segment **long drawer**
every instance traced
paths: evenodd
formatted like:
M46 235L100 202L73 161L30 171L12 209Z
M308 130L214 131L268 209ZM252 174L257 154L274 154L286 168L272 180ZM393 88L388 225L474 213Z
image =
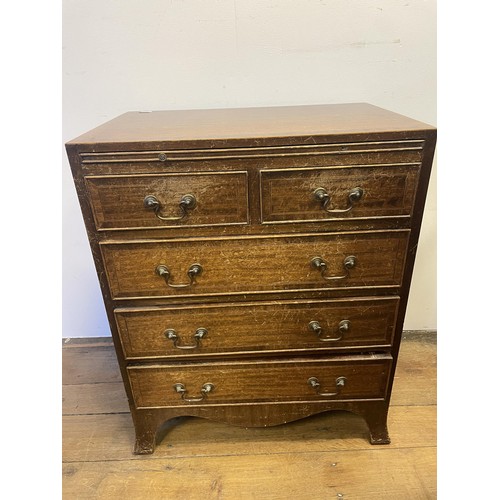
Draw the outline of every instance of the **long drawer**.
M280 403L287 402L338 400L381 399L385 396L392 358L387 354L373 354L369 355L341 356L313 360L307 359L290 359L273 361L237 362L131 366L127 368L136 408L151 408L196 405Z
M360 298L349 300L325 300L317 301L303 300L280 302L260 302L194 306L123 308L114 311L126 359L141 359L204 356L251 353L337 349L381 348L390 346L394 329L399 297L381 298Z
M263 223L284 222L308 222L338 219L363 219L397 217L410 217L416 192L420 163L398 165L333 167L298 169L270 169L260 171L261 185L261 201L262 219Z
M188 226L196 227L235 224L248 224L247 171L242 171L227 172L122 175L106 176L87 176L85 179L91 202L97 230L156 228Z
M200 239L101 243L101 248L112 294L114 299L129 298L230 295L278 291L317 290L385 286L398 287L401 283L409 234L409 230L395 230L352 233L330 233L265 237L215 239L211 238Z

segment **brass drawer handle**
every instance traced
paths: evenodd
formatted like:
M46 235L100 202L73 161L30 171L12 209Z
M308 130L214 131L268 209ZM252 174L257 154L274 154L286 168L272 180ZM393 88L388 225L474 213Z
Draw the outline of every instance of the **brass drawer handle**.
M311 387L315 389L318 395L327 397L336 396L340 394L347 381L346 377L341 376L336 379L336 387L338 388L337 392L331 392L333 393L325 392L320 392L321 385L319 381L316 377L310 377L307 382Z
M317 334L319 340L325 342L341 341L345 333L349 332L350 327L350 320L341 320L338 325L338 329L339 335L336 337L324 337L326 338L321 337L323 330L319 322L317 321L311 321L309 324L309 329Z
M176 383L173 387L176 392L181 395L182 400L189 402L199 402L205 399L206 395L211 391L216 390L214 384L210 383L206 383L202 386L201 391L201 396L195 396L191 397L187 396L187 390L184 385L185 384L180 383Z
M348 204L347 208L343 209L329 209L328 207L331 201L330 195L328 193L324 188L317 188L313 194L315 199L321 203L321 207L327 212L333 214L339 214L346 213L352 210L354 204L358 202L362 197L364 193L362 188L358 187L354 187L348 194L347 198Z
M354 268L356 264L357 260L355 256L349 256L344 259L343 266L346 272L344 275L338 276L326 276L327 269L328 265L321 257L314 257L311 261L311 266L321 272L321 276L326 280L339 280L344 279L349 277L349 273L350 269Z
M167 339L172 340L175 348L183 350L188 350L195 349L201 347L200 340L208 334L207 329L203 328L198 328L193 336L196 344L178 345L179 339L177 334L174 329L167 329L164 333Z
M195 277L201 275L203 269L200 264L194 264L190 266L187 274L190 280L190 283L179 284L175 284L170 282L171 275L170 271L167 266L163 265L158 265L156 268L156 272L159 276L164 278L166 283L169 287L176 288L185 288L195 284Z
M145 208L148 209L153 210L156 217L163 221L179 221L185 218L188 214L188 210L191 210L195 208L197 203L195 196L191 194L187 194L182 197L179 206L181 214L179 216L171 217L167 217L161 214L162 206L158 199L153 195L149 195L145 197L143 203Z

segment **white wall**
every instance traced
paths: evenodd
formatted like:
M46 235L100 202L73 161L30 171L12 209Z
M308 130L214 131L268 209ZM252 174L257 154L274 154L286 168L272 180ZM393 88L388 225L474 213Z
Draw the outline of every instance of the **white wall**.
M126 111L135 110L181 109L353 102L368 102L431 124L436 125L436 0L358 0L231 0L63 0L63 142L68 140ZM85 232L67 161L63 153L63 337L102 336L110 334ZM428 198L405 325L405 329L436 329L436 191L434 170Z

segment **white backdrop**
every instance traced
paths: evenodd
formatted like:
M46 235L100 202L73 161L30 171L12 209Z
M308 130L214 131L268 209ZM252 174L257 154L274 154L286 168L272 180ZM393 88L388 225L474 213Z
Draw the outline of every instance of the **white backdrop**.
M147 0L63 0L63 138L64 142L126 111L145 110L267 106L354 102L368 102L436 126L436 0L357 0ZM82 219L67 160L63 152L63 337L105 336L110 334ZM435 162L426 208L404 329L436 329L436 166Z

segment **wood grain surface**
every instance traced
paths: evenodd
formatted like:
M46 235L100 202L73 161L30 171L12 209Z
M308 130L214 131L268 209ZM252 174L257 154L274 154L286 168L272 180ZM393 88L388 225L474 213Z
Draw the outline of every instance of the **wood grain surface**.
M194 226L199 227L214 225L239 224L246 224L248 219L248 205L247 172L225 172L199 173L188 174L159 174L128 176L102 176L86 177L86 182L98 230L127 229ZM154 196L159 202L161 208L159 216L169 218L180 218L176 221L165 221L156 216L153 210L145 208L143 202L146 196ZM180 201L184 195L193 195L197 204L181 219L182 213L179 208Z
M402 341L389 416L392 443L383 447L373 447L366 439L366 424L361 417L345 412L323 413L282 426L244 429L198 418L182 417L171 421L153 455L138 456L130 454L134 443L134 430L122 384L118 381L119 373L112 346L102 341L95 347L72 340L63 347L63 499L69 499L207 499L264 498L277 499L302 498L322 500L326 498L369 499L380 497L391 499L435 499L436 494L436 346L434 333L408 334Z
M214 404L232 404L268 402L277 403L288 401L310 401L366 399L382 399L385 395L388 375L392 360L390 355L382 354L339 356L324 358L305 359L297 358L268 361L202 362L178 365L145 365L129 366L127 369L135 402L138 408L186 406L204 406ZM195 399L191 402L181 398L173 387L180 382L186 389L186 397ZM207 382L213 384L213 388L207 396L199 392ZM317 390L308 383L310 377L315 377L320 385ZM343 378L343 386L336 386L336 379ZM204 397L200 402L200 393Z
M372 499L379 496L393 500L409 499L418 500L436 498L436 484L433 476L435 457L427 449L417 448L404 449L356 451L304 452L300 454L285 454L236 456L166 459L151 463L130 461L108 462L103 465L90 462L65 464L63 471L66 492L70 495L81 490L82 481L86 492L75 498L192 499L288 499L292 498L313 500L336 499Z
M128 112L71 141L69 144L150 142L167 141L198 141L238 139L238 138L251 139L279 137L302 137L310 137L310 143L314 143L313 137L329 134L350 134L423 131L433 129L431 126L366 103L315 105L228 109L194 110L177 110L142 112Z
M355 104L226 110L200 110L125 114L70 142L66 145L97 271L136 434L134 454L152 454L168 421L183 416L199 417L242 426L273 426L333 410L349 411L364 419L365 435L372 444L390 444L387 421L392 386L436 135L435 128L368 104ZM127 326L117 324L118 309L147 307L154 318L153 309L178 305L193 308L273 300L283 312L297 301L366 298L396 298L399 304L393 321L380 325L377 340L370 346L369 327L356 350L328 352L318 347L299 347L297 352L261 348L255 340L248 351L223 351L213 358L135 359L125 352ZM177 332L163 330L167 340L177 339ZM346 219L326 211L337 207ZM173 341L173 348L193 347ZM192 338L199 348L200 336ZM322 329L317 322L313 334Z
M262 222L273 222L325 220L338 218L345 219L380 217L410 216L416 191L419 168L419 164L401 166L395 165L340 168L278 169L261 171ZM330 210L346 210L353 206L349 211L338 213L331 213L324 209L321 203L316 200L314 194L318 188L323 188L330 198L330 202L326 208ZM349 203L348 195L355 188L362 189L362 195L358 202Z
M204 296L208 295L249 294L268 291L326 289L386 286L398 287L401 283L409 232L403 230L390 232L296 235L265 238L227 239L220 238L109 243L102 244L101 248L112 293L114 298L177 297L196 295ZM170 271L172 284L189 284L188 271L193 264L200 264L204 270L191 286L184 288L171 288L155 271L159 265L165 265ZM328 265L326 277L343 277L335 280L324 279L319 271L311 266L311 261L316 256L321 257ZM344 262L348 256L355 256L356 264L347 275Z
M155 359L177 357L192 358L218 354L258 354L289 350L297 352L314 349L331 350L389 346L393 335L398 297L373 297L341 300L231 303L220 305L126 308L114 309L125 355L129 359ZM204 328L207 332L197 343L194 337L198 328ZM310 327L310 322L318 322L322 332L317 333ZM166 335L167 330L173 330L178 338L176 343ZM340 328L347 321L348 325L345 331Z

